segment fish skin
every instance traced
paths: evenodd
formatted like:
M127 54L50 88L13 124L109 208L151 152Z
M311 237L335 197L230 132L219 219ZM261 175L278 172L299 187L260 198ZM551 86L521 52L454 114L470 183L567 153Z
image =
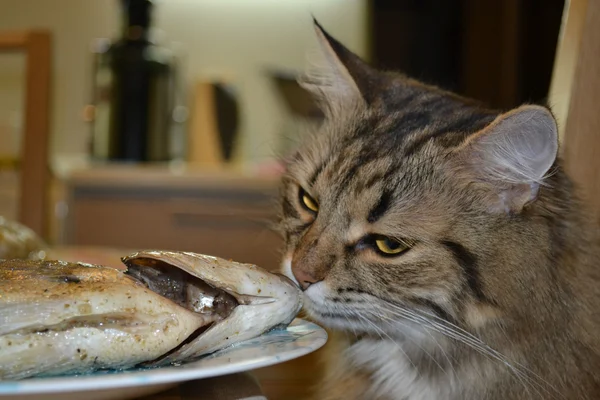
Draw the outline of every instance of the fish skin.
M83 373L102 368L128 368L142 362L156 358L175 347L205 323L205 318L189 311L152 292L117 269L56 261L15 260L0 261L0 380L20 379L32 376ZM63 321L73 321L74 317L81 320L66 330L51 330ZM85 327L86 318L91 326Z
M231 262L216 258L189 253L151 251L136 253L122 259L126 264L141 255L169 259L179 267L220 289L239 297L240 303L227 318L223 319L207 314L195 313L152 291L139 281L114 268L58 261L0 260L0 380L15 380L30 377L85 373L100 369L126 369L140 364L161 365L184 361L259 335L275 326L289 324L301 308L301 292L297 286L285 278L251 265ZM180 346L199 329L214 322L209 328L189 343ZM259 325L252 325L253 318Z
M229 261L216 257L188 252L140 251L122 259L125 265L130 265L145 259L161 261L176 266L193 275L201 277L203 281L228 293L237 299L240 304L233 311L229 317L214 324L194 340L165 357L148 365L164 365L202 356L223 347L223 337L229 346L255 337L277 326L286 326L295 318L302 306L302 293L299 287L283 275L270 273L254 265Z

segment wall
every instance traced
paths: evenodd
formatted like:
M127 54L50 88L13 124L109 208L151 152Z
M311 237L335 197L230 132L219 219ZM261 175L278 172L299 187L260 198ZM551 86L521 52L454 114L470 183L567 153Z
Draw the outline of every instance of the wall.
M243 152L250 161L259 161L270 155L282 124L283 115L279 100L263 72L266 67L301 69L305 66L306 53L316 45L311 20L313 14L332 33L360 55L364 55L367 49L366 20L367 0L163 0L158 3L155 15L156 26L164 31L170 41L177 42L186 54L185 76L190 81L211 71L232 75L240 85L243 114L241 132L244 138ZM86 150L89 130L82 118L82 109L89 97L90 67L89 48L93 37L113 37L118 34L120 17L117 0L0 0L0 30L7 30L39 27L51 29L54 36L54 83L51 156L83 154Z

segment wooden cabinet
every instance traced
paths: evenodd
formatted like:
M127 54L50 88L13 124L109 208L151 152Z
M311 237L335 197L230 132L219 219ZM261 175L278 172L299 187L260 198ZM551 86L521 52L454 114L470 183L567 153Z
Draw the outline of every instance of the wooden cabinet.
M67 197L68 213L64 223L63 244L87 246L106 246L133 249L150 248L199 252L256 264L271 270L278 268L282 244L279 236L274 229L278 212L277 203L278 180L274 178L261 178L244 176L234 172L218 171L207 172L191 171L174 172L165 167L121 167L88 168L70 173L64 181Z

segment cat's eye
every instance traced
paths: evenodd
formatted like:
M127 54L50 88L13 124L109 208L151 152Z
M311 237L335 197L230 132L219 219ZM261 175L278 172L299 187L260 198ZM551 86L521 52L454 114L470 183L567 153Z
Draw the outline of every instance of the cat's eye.
M318 212L319 207L318 204L304 189L300 188L299 193L299 199L303 207L307 209L307 210L315 213Z
M410 247L408 243L401 241L385 236L377 236L374 241L376 249L382 254L388 256L397 255L405 251Z

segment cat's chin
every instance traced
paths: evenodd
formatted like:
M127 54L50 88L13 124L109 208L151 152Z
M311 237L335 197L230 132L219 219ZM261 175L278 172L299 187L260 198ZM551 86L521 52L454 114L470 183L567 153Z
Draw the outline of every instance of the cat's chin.
M370 331L366 329L365 324L357 320L348 319L347 317L340 315L323 314L322 312L312 309L305 304L305 308L304 309L310 320L325 327L325 328L357 334L370 333Z

